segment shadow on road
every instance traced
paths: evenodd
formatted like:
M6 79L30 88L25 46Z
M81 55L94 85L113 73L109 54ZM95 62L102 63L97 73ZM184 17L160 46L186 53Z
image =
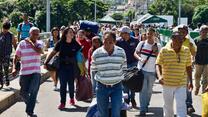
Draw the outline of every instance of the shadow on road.
M76 108L66 108L60 111L71 112L87 112L88 107L83 107L76 105L73 106Z
M2 88L1 91L4 92L12 92L10 91L15 92L19 90L11 87L5 87L7 88Z
M163 117L163 108L159 107L150 107L148 111L145 116L135 115L135 117Z
M188 116L192 117L201 117L201 115L194 114L192 114Z

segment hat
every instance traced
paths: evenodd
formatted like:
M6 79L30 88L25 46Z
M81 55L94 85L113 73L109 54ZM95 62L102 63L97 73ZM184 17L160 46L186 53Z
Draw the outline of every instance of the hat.
M188 26L184 24L181 24L176 27L179 29L183 29L188 30Z
M200 27L200 31L208 29L208 26L207 25L203 25Z
M178 29L178 27L174 27L176 28L173 28L172 32L172 36L176 36L181 35Z
M122 33L130 33L130 28L128 26L124 26L122 27L118 30Z
M64 30L66 27L65 26L61 26L60 30Z

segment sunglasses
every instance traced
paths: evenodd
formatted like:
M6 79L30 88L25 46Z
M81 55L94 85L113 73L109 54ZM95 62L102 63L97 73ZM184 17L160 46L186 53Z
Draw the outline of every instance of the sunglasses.
M177 63L180 63L181 59L180 61L180 54L177 54Z

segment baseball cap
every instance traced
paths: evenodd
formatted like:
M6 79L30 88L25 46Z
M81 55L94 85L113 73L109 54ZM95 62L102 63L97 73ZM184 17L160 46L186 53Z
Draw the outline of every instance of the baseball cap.
M207 25L203 25L200 27L200 31L205 30L207 30L208 28L208 26Z
M130 28L128 26L124 26L120 28L119 31L119 32L124 33L130 33Z
M188 26L184 24L181 24L176 27L179 29L183 29L188 30Z
M181 34L179 30L178 31L178 27L174 27L176 28L173 28L172 33L172 37L179 36L181 36Z

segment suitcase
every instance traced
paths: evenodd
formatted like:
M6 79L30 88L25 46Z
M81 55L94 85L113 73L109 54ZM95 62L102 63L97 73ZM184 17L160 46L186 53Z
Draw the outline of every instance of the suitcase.
M89 30L93 32L94 34L98 34L99 28L99 26L97 22L95 22L84 20L85 21L80 21L80 29L83 30Z

